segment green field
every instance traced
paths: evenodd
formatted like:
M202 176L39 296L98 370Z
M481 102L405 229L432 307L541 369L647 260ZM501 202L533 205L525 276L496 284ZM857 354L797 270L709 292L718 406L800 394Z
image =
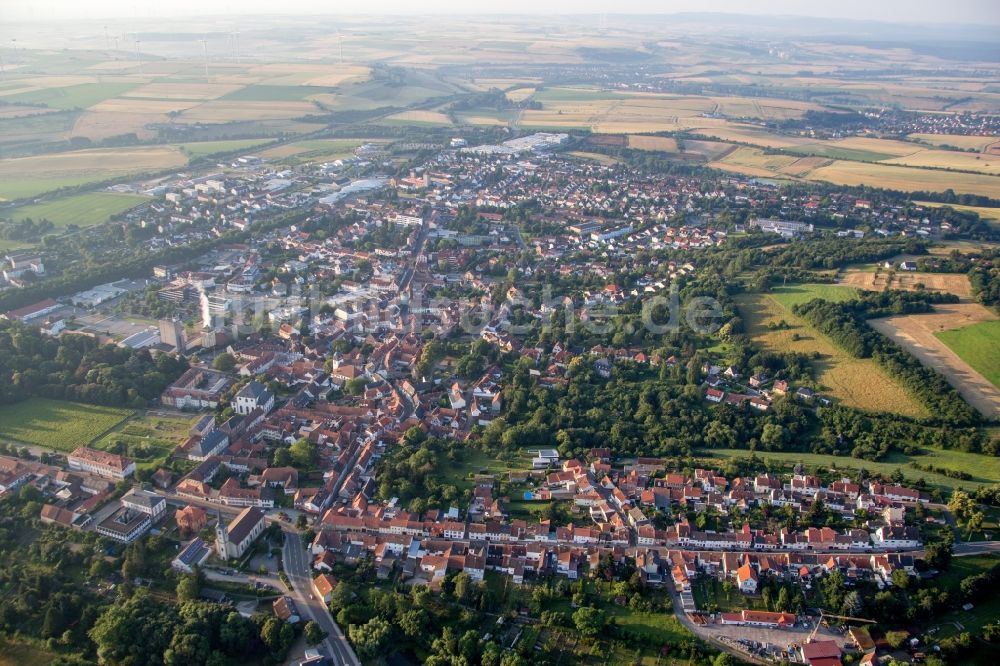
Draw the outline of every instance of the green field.
M137 83L86 83L72 86L48 88L1 97L2 101L41 105L62 109L87 108L107 99L116 97L136 87Z
M801 146L792 146L784 150L797 155L826 157L836 159L872 162L890 159L896 156L892 154L830 146L822 144L809 144Z
M0 182L0 199L14 200L34 196L66 187L74 187L103 180L107 177L97 172L97 174L49 175L32 175L21 177L4 177Z
M843 456L797 452L756 452L756 456L761 460L789 466L800 462L809 467L822 466L852 472L862 468L873 473L879 473L887 476L898 468L910 482L923 478L928 484L949 490L955 488L973 489L985 485L1000 483L1000 458L966 452L925 448L923 455L911 456L896 452L890 453L884 461L874 462ZM971 480L961 480L935 473L922 471L910 466L910 462L967 473L973 476ZM746 450L724 449L702 449L699 454L705 456L724 459L749 457L750 452Z
M87 445L121 423L133 414L133 410L38 398L31 398L25 401L0 407L0 438L63 451L71 451L80 445Z
M934 335L957 354L973 368L994 385L1000 388L1000 327L1000 321L988 321L957 329L938 332Z
M329 88L313 86L277 85L255 84L236 90L220 98L224 100L247 101L301 101L310 96L331 92Z
M768 292L771 297L788 310L797 305L805 303L817 298L833 302L840 302L854 299L858 297L858 291L852 287L824 284L813 284L799 284L777 287Z
M112 216L128 210L148 200L145 196L96 192L63 197L49 202L18 207L11 211L10 217L17 220L27 218L35 220L47 219L57 226L75 225L80 226L90 226L105 222Z
M26 643L12 642L6 639L0 639L0 666L44 666L51 663L58 655Z
M179 144L178 146L182 151L193 159L216 154L247 150L270 142L270 140L252 139L239 139L235 140L223 140L198 142Z

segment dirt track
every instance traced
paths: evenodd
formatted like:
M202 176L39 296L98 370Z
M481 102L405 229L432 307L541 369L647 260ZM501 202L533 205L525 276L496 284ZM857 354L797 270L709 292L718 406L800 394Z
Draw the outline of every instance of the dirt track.
M934 336L934 332L953 329L984 321L989 321L998 318L991 312L979 304L960 303L951 305L935 305L935 312L927 314L907 315L870 320L870 325L914 355L925 365L941 373L966 401L988 418L1000 418L1000 390L976 371Z

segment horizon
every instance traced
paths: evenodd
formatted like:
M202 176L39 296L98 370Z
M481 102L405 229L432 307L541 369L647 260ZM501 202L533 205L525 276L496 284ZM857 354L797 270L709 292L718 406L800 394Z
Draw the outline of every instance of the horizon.
M887 23L918 26L939 25L1000 25L1000 6L984 0L958 0L944 7L939 3L926 1L913 3L897 0L874 4L856 0L808 6L796 0L773 0L763 6L748 6L739 0L709 0L702 2L687 0L671 0L667 3L644 0L628 0L614 5L614 11L606 11L603 2L588 0L573 3L563 0L541 4L515 0L502 3L478 4L474 7L451 0L428 0L415 11L412 4L396 0L373 0L365 5L364 11L332 6L318 0L297 0L276 13L272 4L254 0L237 4L227 0L179 0L166 6L146 1L141 5L125 0L97 0L82 5L72 0L50 0L0 7L0 22L54 23L76 21L172 19L226 17L272 17L333 16L354 17L377 16L419 17L444 15L478 17L540 17L544 16L615 17L703 15L744 16L785 20L800 19Z

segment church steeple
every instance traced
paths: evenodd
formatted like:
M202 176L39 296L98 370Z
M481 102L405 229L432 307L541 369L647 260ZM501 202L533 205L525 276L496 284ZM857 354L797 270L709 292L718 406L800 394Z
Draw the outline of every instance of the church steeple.
M217 552L220 558L224 560L228 560L228 536L227 527L222 517L220 510L217 510L216 540L215 544Z

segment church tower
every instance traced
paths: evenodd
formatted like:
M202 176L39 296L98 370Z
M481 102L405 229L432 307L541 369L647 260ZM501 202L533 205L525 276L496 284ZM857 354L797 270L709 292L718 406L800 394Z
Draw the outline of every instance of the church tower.
M220 558L227 561L229 558L228 538L227 527L223 519L220 511L217 511L216 539L215 544L217 552Z

